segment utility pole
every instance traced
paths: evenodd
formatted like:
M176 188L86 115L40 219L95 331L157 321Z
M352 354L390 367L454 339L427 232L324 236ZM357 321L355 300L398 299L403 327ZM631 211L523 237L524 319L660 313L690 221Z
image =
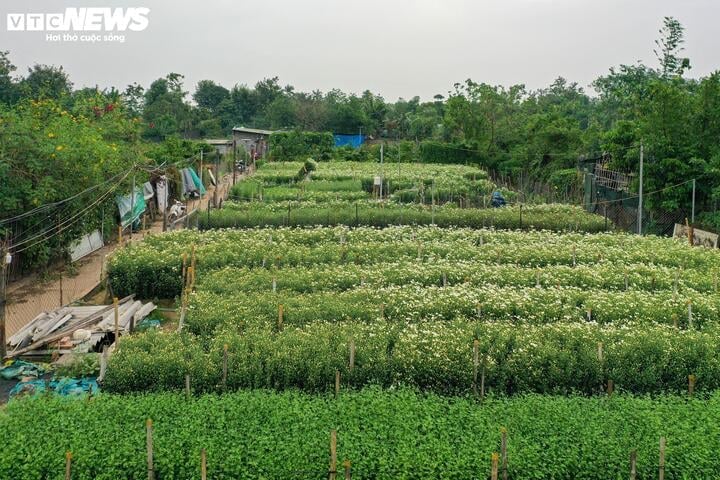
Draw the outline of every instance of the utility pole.
M201 148L200 155L200 169L199 176L201 184L203 183L203 151Z
M638 216L638 235L642 235L643 199L643 179L644 157L644 146L641 142L640 149L640 158L639 181L639 193Z
M235 185L236 181L237 161L237 159L236 140L233 140L233 163L232 167L233 171L233 186Z
M218 208L218 191L220 184L220 180L218 174L219 157L220 157L219 151L216 151L216 156L214 166L215 186L213 194L213 200L214 208Z
M692 179L692 200L691 219L691 223L694 224L695 212L696 191L696 179Z
M6 290L7 282L7 270L12 258L9 252L9 242L5 242L1 251L0 264L0 362L3 361L7 354L6 346L7 342L6 337L6 306L7 294Z
M381 174L380 195L380 200L384 199L383 198L383 193L384 175L384 171L383 167L384 163L384 143L381 143L380 154Z
M133 228L134 218L135 194L135 174L133 171L132 184L131 192L130 225L128 240L131 241L132 239Z

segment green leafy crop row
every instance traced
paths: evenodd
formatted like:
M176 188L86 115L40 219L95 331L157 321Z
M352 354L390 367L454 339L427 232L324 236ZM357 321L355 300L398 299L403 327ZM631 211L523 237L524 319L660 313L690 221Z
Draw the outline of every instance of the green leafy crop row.
M556 204L543 205L513 206L495 209L458 208L451 204L435 206L421 205L406 205L365 201L342 201L312 202L279 202L271 204L243 203L226 203L224 208L212 211L209 215L201 215L199 223L201 229L222 228L242 228L264 226L295 226L336 225L385 227L392 225L436 225L440 227L451 227L480 228L493 227L501 229L543 229L559 231L574 231L599 232L608 229L602 217L588 213L578 207Z
M48 398L12 402L0 415L0 430L5 433L0 458L0 477L14 480L61 479L64 474L66 449L73 452L73 480L123 480L147 478L145 422L152 417L153 423L155 478L181 480L199 479L201 449L207 450L208 479L328 479L330 429L337 430L337 460L351 459L353 479L489 479L491 453L500 451L501 428L507 431L507 477L516 480L629 478L629 451L637 450L637 478L657 478L660 436L667 438L665 479L720 478L720 457L716 454L720 425L720 394L703 400L672 396L647 398L618 395L608 398L557 397L531 395L510 399L489 397L481 405L471 400L424 395L405 390L386 392L369 389L356 393L343 393L337 401L328 396L311 396L290 392L280 394L258 391L199 396L188 401L180 394L167 393L138 396L101 395L88 402Z

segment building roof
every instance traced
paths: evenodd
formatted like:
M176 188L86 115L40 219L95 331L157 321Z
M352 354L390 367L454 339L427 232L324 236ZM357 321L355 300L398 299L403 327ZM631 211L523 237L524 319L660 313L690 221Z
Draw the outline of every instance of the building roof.
M232 140L228 139L204 139L203 141L206 143L213 145L223 145L232 144Z
M252 134L269 135L275 132L269 130L257 129L242 127L234 127L232 132L248 133Z

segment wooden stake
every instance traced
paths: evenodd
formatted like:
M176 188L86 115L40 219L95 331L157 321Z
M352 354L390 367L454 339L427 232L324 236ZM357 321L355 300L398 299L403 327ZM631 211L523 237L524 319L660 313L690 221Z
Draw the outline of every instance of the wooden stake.
M624 271L624 287L627 292L628 289L628 278L627 271Z
M478 378L479 356L479 340L475 339L473 342L473 388L474 394L477 398L478 392Z
M185 387L186 399L189 400L190 398L191 393L190 388L190 376L191 375L187 374L185 376Z
M275 293L276 293L277 289L277 284L276 277L273 277L272 280L272 292Z
M224 344L223 350L222 379L222 384L224 389L228 388L227 387L227 383L228 361L228 344Z
M339 396L340 392L340 382L341 378L340 371L336 369L335 376L335 396L336 400Z
M637 452L634 448L630 453L630 480L636 480L636 468Z
M115 344L117 345L119 341L119 301L117 297L113 297L114 317L114 324Z
M207 480L207 456L205 448L201 449L201 480Z
M577 246L573 245L572 250L572 266L575 267L576 265L576 247Z
M540 282L540 269L537 269L536 272L536 288L540 288L541 287Z
M482 367L481 371L480 392L480 397L482 401L484 399L485 391L485 359L483 359Z
M442 283L443 287L447 287L448 282L447 281L447 277L446 272L443 272L442 279Z
M330 440L330 452L329 475L329 480L336 480L337 468L337 434L336 430L332 430Z
M614 389L614 383L612 379L608 379L607 384L607 394L608 396L612 396Z
M507 430L503 427L501 430L501 454L500 456L501 460L501 464L502 476L503 480L507 480L508 476L507 467Z
M146 433L147 455L147 460L148 480L154 480L155 476L153 458L153 423L151 419L147 419L146 424Z
M354 368L355 364L355 343L353 338L350 338L349 345L349 369L351 372Z
M491 458L491 480L498 480L498 463L499 457L498 453L494 452L493 451Z
M187 282L186 274L187 262L187 253L184 252L182 258L182 271L181 276L182 274L182 283L184 286Z
M675 313L673 313L671 317L673 321L673 325L677 330L678 326L678 315Z
M67 451L65 457L66 461L65 470L65 480L71 480L72 455L72 451Z
M587 310L587 321L590 322L592 321L592 310L593 309L589 308Z
M693 328L693 324L692 305L692 301L688 301L688 328L691 329Z
M688 376L688 392L691 397L694 395L695 386L696 382L696 377L693 373Z
M659 467L659 480L665 480L665 456L666 438L661 436L660 441Z
M351 480L351 463L349 460L345 460L343 463L345 480Z

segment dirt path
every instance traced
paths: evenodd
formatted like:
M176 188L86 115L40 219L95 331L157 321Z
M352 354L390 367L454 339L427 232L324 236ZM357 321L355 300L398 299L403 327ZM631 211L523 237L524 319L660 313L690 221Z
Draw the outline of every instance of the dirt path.
M6 306L7 336L11 336L39 314L85 297L98 286L104 273L106 257L119 247L117 243L112 243L74 263L68 268L54 270L44 276L30 275L8 285L8 302ZM214 187L209 187L205 198L189 201L188 212L198 208L203 212L214 197ZM143 231L134 233L131 242L141 241L148 234L162 233L162 219L160 218ZM219 198L225 198L232 181L232 175L226 175L221 180L218 192Z

